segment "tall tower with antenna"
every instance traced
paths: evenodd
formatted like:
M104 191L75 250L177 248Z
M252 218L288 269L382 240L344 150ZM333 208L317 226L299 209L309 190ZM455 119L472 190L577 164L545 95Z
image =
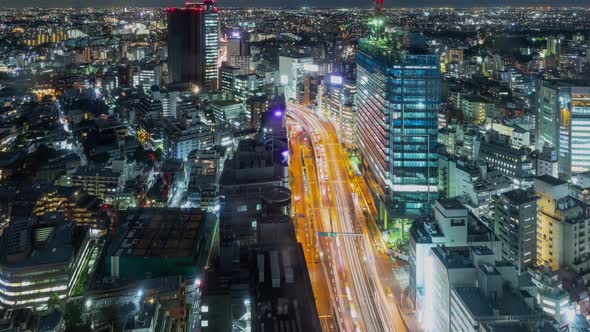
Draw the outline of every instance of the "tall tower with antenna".
M363 175L371 179L375 185L371 189L378 202L380 222L386 230L391 225L398 225L404 220L427 214L438 194L437 119L441 104L441 92L440 73L438 67L438 56L430 54L413 54L403 49L401 43L407 45L407 32L405 38L401 31L393 32L385 31L385 16L383 12L383 0L374 0L375 12L369 23L371 33L368 37L360 39L355 53L357 78L355 100L357 109L355 115L356 139ZM409 30L409 20L406 24L406 31Z
M196 84L200 89L211 90L217 88L218 70L217 66L219 43L219 24L218 11L213 0L203 0L203 2L186 2L184 8L167 8L168 26L168 55L169 83L189 83Z
M369 21L369 25L371 28L371 34L374 39L382 39L384 36L384 29L385 21L382 13L384 5L384 0L374 0L374 17Z

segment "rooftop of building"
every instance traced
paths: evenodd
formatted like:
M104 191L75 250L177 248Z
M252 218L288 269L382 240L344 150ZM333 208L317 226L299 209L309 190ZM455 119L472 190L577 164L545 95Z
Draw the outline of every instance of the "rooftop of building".
M121 175L115 172L110 168L103 167L99 165L88 165L90 166L85 166L77 168L73 175L77 176L96 177L108 177L117 178Z
M558 79L554 79L544 80L542 82L547 85L558 87L590 87L590 81L588 80L563 79L562 78Z
M467 94L469 95L463 95L462 94L461 99L467 100L468 102L475 103L490 103L491 101L487 98L483 96L471 94Z
M282 57L298 59L310 58L311 60L313 57L311 55L303 53L299 53L291 52L287 54L281 54L280 56Z
M226 159L222 174L220 178L220 185L256 184L257 183L280 181L283 173L282 165L274 156L274 152L272 146L266 145L254 139L244 139L239 142L238 148L231 159Z
M472 246L470 248L473 253L477 255L494 255L494 253L492 249L486 246Z
M200 229L207 218L207 213L200 209L160 208L143 208L139 209L131 209L124 211L119 214L117 229L108 250L108 255L113 256L158 257L189 257L194 255L194 250L199 242Z
M0 168L5 168L14 167L17 162L23 158L24 158L25 154L20 151L16 151L12 152L0 152Z
M212 106L225 107L242 104L241 102L234 100L214 100L210 102Z
M296 243L291 245L285 245L257 248L251 256L253 261L251 265L256 284L255 300L259 309L256 329L262 331L275 331L290 327L290 331L320 331L318 314L314 299L310 281L301 244Z
M456 198L445 198L437 200L438 202L443 208L448 209L465 209L465 206Z
M503 158L501 159L507 159L514 158L518 161L528 161L528 157L529 151L523 148L519 149L513 148L512 146L496 141L482 141L480 148L480 153L485 154L492 152L498 152Z
M102 207L102 200L98 197L87 193L81 189L77 187L52 186L45 193L45 195L50 196L69 199L75 202L77 207L90 208L95 208Z
M431 219L418 219L411 225L410 232L414 240L418 243L432 243L433 238L443 237L444 235L435 220ZM468 211L467 222L467 240L472 243L477 242L491 241L495 238L493 232L474 214L470 211Z
M549 175L547 174L546 174L536 177L536 179L537 179L553 186L557 186L567 184L567 182Z
M0 239L0 264L9 268L34 268L54 264L63 264L67 266L74 257L83 240L85 228L77 226L73 221L65 220L62 213L52 213L36 218L19 218L12 221L2 235Z
M474 267L470 252L470 247L455 247L438 246L432 249L432 251L445 266L448 269L455 269L470 268Z
M529 202L536 201L538 197L522 189L518 188L504 193L502 195L509 199L512 203L519 205L525 204Z
M502 297L497 298L493 301L485 296L479 288L475 287L454 287L453 289L468 309L476 318L478 317L502 316L524 316L523 321L526 317L531 318L535 317L540 318L539 314L532 310L529 306L519 295L514 293L510 290L505 290ZM502 319L498 317L498 321ZM518 317L512 317L515 319Z

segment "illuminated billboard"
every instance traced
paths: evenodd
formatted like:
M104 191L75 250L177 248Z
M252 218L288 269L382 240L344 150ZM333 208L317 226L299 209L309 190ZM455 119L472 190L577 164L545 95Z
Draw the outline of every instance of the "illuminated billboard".
M318 72L319 70L319 66L316 64L304 64L303 69L308 72Z
M343 83L343 77L338 75L330 75L330 84L335 85L342 85Z

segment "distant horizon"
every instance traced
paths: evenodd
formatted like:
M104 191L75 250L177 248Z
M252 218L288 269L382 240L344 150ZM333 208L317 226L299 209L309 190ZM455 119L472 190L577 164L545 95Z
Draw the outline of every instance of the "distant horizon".
M544 1L524 0L443 0L439 1L425 0L385 0L385 8L416 9L422 8L429 9L440 9L444 8L455 9L490 8L540 8L544 7L557 8L590 8L590 0L548 0ZM90 6L91 4L96 5L96 1L82 0L6 0L5 9L16 8L94 8L98 9L111 8L151 8L180 7L184 5L184 1L172 0L106 0L100 1L101 6ZM244 9L248 8L263 9L295 9L306 7L311 9L348 8L367 9L372 7L373 1L368 0L325 0L321 1L315 0L288 1L292 4L285 5L285 1L277 0L218 0L217 5L221 8L229 8Z

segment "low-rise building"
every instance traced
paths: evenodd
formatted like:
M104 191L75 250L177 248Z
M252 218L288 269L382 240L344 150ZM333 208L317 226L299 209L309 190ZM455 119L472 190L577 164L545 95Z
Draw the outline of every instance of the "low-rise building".
M199 209L159 208L147 208L137 209L133 208L119 213L117 227L112 236L105 258L105 273L112 278L126 281L179 275L187 277L195 277L207 263L214 236L217 221L216 216Z
M75 222L64 219L62 214L50 214L32 219L21 218L13 220L0 238L0 295L0 306L6 308L20 308L27 307L39 309L46 307L50 298L55 297L63 299L70 295L80 275L84 261L89 253L89 236L88 229L83 226L77 226Z
M120 173L107 168L96 166L85 166L79 168L71 174L64 175L56 181L57 185L68 187L76 187L81 189L91 195L97 196L107 204L112 204L115 200L122 178Z
M478 246L466 247L451 247L439 246L432 249L429 258L425 296L426 309L422 318L426 329L439 332L496 331L552 331L550 322L544 319L541 311L535 308L532 292L534 285L521 283L513 266L505 261L497 261L495 253L487 247Z
M418 220L414 222L410 230L410 248L409 252L410 288L411 299L419 311L424 310L424 294L426 267L430 250L438 245L444 245L449 247L470 245L487 246L495 252L497 260L501 258L501 243L497 240L492 232L456 198L437 200L434 205L434 220Z
M171 158L186 160L190 152L194 150L200 150L212 148L214 140L213 132L209 126L202 122L188 123L181 121L175 121L171 119L164 119L164 135L163 139L164 143L164 152L166 157Z
M96 196L90 195L78 188L72 187L66 187L54 186L45 192L37 201L33 210L33 214L37 216L41 216L48 213L57 212L63 213L66 219L74 221L79 225L83 225L97 229L106 229L108 218L101 199Z
M211 102L211 109L217 124L225 124L234 125L236 124L241 125L244 120L244 112L244 103L232 100L218 100ZM249 119L247 121L249 124Z
M514 182L519 188L526 189L532 187L535 174L535 170L533 166L533 161L528 150L523 148L519 149L515 149L509 146L504 142L486 137L485 141L481 143L479 154L479 160L483 163L487 163L491 168L499 170L507 176L514 180Z

